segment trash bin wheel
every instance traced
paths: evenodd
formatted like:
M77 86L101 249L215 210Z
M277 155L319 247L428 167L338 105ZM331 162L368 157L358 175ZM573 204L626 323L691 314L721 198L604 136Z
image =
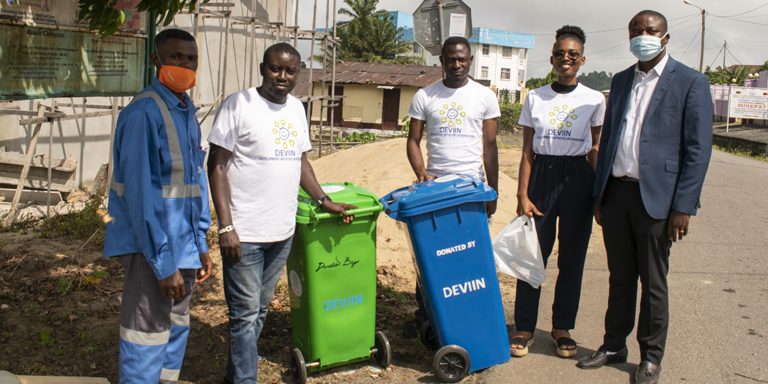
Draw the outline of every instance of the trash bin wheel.
M391 349L390 344L384 333L381 331L377 331L375 334L375 347L376 351L373 355L376 362L381 368L385 368L389 366L391 362Z
M468 352L463 348L456 345L448 345L439 349L434 356L433 361L433 369L440 381L448 383L455 383L461 381L467 374L471 364Z
M307 380L307 371L304 358L301 352L297 347L292 350L291 369L291 373L295 384L305 384Z
M439 343L436 335L430 321L426 319L421 325L419 331L419 335L421 343L430 351L436 351L439 347Z

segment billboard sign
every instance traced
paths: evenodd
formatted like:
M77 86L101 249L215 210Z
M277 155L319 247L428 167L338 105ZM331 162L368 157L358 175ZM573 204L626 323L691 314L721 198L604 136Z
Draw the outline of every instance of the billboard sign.
M0 100L11 100L59 97L131 95L143 89L146 56L145 13L134 12L139 0L117 0L116 8L125 9L126 21L116 36L102 37L87 29L86 25L77 21L78 0L26 0L22 1L4 0L0 2Z
M466 38L470 38L472 34L472 30L471 9L461 0L424 0L419 6L413 14L414 20L414 37L417 43L421 45L429 52L434 55L439 55L440 53L442 42L450 36L461 36Z
M93 33L14 25L0 24L0 99L12 100L54 97L62 97L112 95L131 95L143 89L144 79L145 38L139 37L115 36L101 38Z
M79 10L78 0L1 0L0 5L0 22L22 24L33 26L57 26L87 28L87 24L79 21L77 17ZM120 32L141 33L146 32L146 13L135 11L140 0L117 0L114 7L119 10L123 10L126 17L125 21L119 29Z
M757 88L732 86L730 90L729 115L732 118L762 119L764 120L768 119L768 88Z

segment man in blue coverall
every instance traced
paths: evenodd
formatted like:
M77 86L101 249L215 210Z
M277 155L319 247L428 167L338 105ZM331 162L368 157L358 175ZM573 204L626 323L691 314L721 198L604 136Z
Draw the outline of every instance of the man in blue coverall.
M107 224L104 257L119 256L125 268L125 277L120 316L120 383L173 383L178 381L190 326L189 306L193 286L208 279L212 269L206 238L210 217L206 176L203 170L204 153L201 147L201 132L195 114L196 110L186 91L194 85L198 56L195 40L189 33L176 29L167 29L157 34L151 59L159 74L119 115L114 139L113 158L113 177L109 195L109 214L112 220Z

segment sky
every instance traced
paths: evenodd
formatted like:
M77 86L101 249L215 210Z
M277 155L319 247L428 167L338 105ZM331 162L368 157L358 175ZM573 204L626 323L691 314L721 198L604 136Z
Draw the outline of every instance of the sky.
M681 0L588 0L584 1L542 0L525 1L513 0L463 0L472 10L472 22L474 27L484 27L536 35L536 47L529 53L528 78L545 76L550 70L549 58L556 30L566 24L580 26L586 33L585 56L587 60L580 72L604 71L615 73L632 65L636 61L629 51L627 25L631 17L639 11L646 9L656 10L668 17L670 38L668 49L672 57L698 70L699 63L701 28L701 10L692 5L687 5ZM768 0L688 0L692 3L706 10L705 28L704 67L710 65L714 68L723 64L723 45L727 40L726 66L737 64L763 64L768 57ZM380 0L377 8L413 13L422 0ZM302 8L300 23L302 28L311 29L311 8L314 0L299 0ZM318 0L318 25L325 25L325 1ZM336 0L338 9L343 5L343 0Z

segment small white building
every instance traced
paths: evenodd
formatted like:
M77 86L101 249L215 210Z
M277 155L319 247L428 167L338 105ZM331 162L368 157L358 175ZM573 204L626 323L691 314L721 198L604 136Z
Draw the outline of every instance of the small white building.
M535 46L535 36L513 32L486 28L473 28L473 34L469 40L474 57L473 64L470 70L470 76L477 80L485 80L489 82L489 86L496 91L507 90L513 94L525 87L525 80L527 76L527 67L528 51Z

